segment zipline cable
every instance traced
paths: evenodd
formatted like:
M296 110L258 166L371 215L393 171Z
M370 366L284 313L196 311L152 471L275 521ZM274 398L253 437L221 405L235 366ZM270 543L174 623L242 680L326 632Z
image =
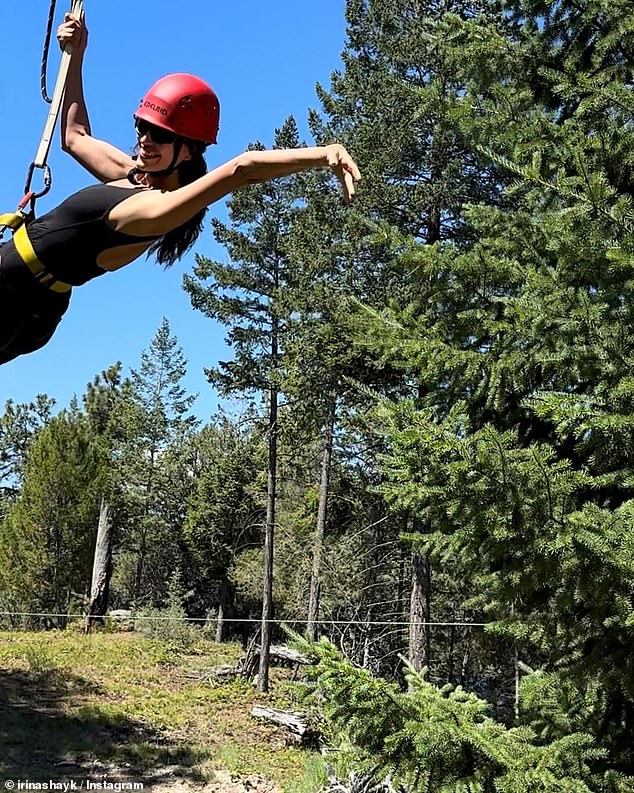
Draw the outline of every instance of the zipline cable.
M490 623L474 622L463 622L385 621L341 620L322 619L314 621L321 625L333 625L390 626L464 627L475 628L487 627ZM214 623L218 621L218 617L180 617L157 615L133 614L129 616L113 615L106 614L102 617L115 621L146 621L203 623L208 622ZM76 613L34 612L20 612L0 611L0 617L50 617L55 618L82 619L89 615ZM268 624L284 624L307 625L308 619L270 619L264 620ZM239 624L250 623L261 624L263 620L259 618L223 618L222 622Z

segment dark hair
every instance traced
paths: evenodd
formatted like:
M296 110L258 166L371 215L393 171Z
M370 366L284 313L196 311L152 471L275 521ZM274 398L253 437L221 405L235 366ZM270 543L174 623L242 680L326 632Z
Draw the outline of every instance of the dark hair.
M170 266L184 255L192 246L202 231L203 219L208 209L204 208L194 215L191 219L167 233L153 243L149 248L149 253L155 253L157 261L166 267ZM207 146L197 141L184 140L184 144L190 149L191 159L183 161L177 168L180 185L183 186L192 182L204 175L207 171L207 166L203 154Z

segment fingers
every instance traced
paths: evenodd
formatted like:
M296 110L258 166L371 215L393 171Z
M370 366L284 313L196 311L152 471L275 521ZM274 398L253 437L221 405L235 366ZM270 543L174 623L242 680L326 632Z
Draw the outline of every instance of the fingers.
M329 153L329 163L331 168L338 178L341 184L346 203L350 203L354 198L356 194L356 190L355 183L361 179L361 174L359 168L344 147L336 144Z
M361 173L356 163L350 158L350 168L352 176L355 181L360 181L362 177L361 178Z
M58 31L68 30L78 31L84 28L85 15L83 9L79 17L76 17L67 11L64 16L64 21L58 26Z
M351 203L355 196L356 192L355 188L354 181L351 174L346 173L343 179L344 195L344 199L346 203Z
M71 18L64 21L57 29L57 37L59 41L62 38L67 41L79 34L79 21L73 18Z
M81 20L73 16L69 13L65 13L64 20L58 27L58 32L63 31L76 31L80 29L81 25Z
M67 12L64 16L64 20L59 26L57 30L56 36L61 48L64 49L68 44L81 50L85 48L87 37L87 31L84 24L85 17L83 11L79 19Z
M339 162L346 171L350 173L355 182L361 180L361 174L359 169L355 162L345 148L341 145L339 155Z

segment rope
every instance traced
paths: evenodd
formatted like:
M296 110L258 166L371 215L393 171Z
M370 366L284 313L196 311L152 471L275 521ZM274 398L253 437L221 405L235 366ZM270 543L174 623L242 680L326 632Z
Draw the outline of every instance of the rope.
M47 68L49 51L56 5L56 0L51 0L44 44L41 66L41 91L43 100L48 104L52 104L52 99L48 96L46 84L47 82Z
M51 102L51 105L39 146L33 163L34 167L45 168L54 129L62 102L72 49L71 45L67 45L63 51ZM71 12L74 16L80 16L83 6L83 0L73 0Z
M51 0L43 56L41 78L43 99L51 104L35 158L28 167L23 196L18 205L16 212L3 215L0 221L0 240L7 228L15 229L34 215L36 199L46 194L50 189L52 181L51 171L46 162L64 93L72 50L71 44L66 46L62 55L52 99L48 98L46 90L46 71L56 0ZM43 170L43 188L38 192L31 189L31 182L35 168ZM72 0L71 13L76 17L80 17L83 10L83 0Z
M315 620L316 624L323 625L397 626L454 627L487 627L488 623L466 622L431 622L387 621L339 620ZM118 615L93 615L97 617L104 616L109 619L116 620L153 620L169 622L218 622L218 617L207 618L142 615L132 613L129 617ZM88 615L82 613L16 612L0 611L0 617L42 617L65 618L83 618ZM288 619L284 620L272 619L263 620L258 618L222 618L223 623L249 623L260 624L264 623L282 625L290 623L304 625L310 624L308 620Z

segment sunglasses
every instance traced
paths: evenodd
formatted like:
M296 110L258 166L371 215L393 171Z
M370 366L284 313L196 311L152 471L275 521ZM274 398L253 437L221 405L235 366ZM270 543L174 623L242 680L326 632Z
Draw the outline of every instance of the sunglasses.
M135 126L138 138L148 135L153 142L159 145L173 143L177 139L177 134L171 131L155 125L142 119L135 118Z

